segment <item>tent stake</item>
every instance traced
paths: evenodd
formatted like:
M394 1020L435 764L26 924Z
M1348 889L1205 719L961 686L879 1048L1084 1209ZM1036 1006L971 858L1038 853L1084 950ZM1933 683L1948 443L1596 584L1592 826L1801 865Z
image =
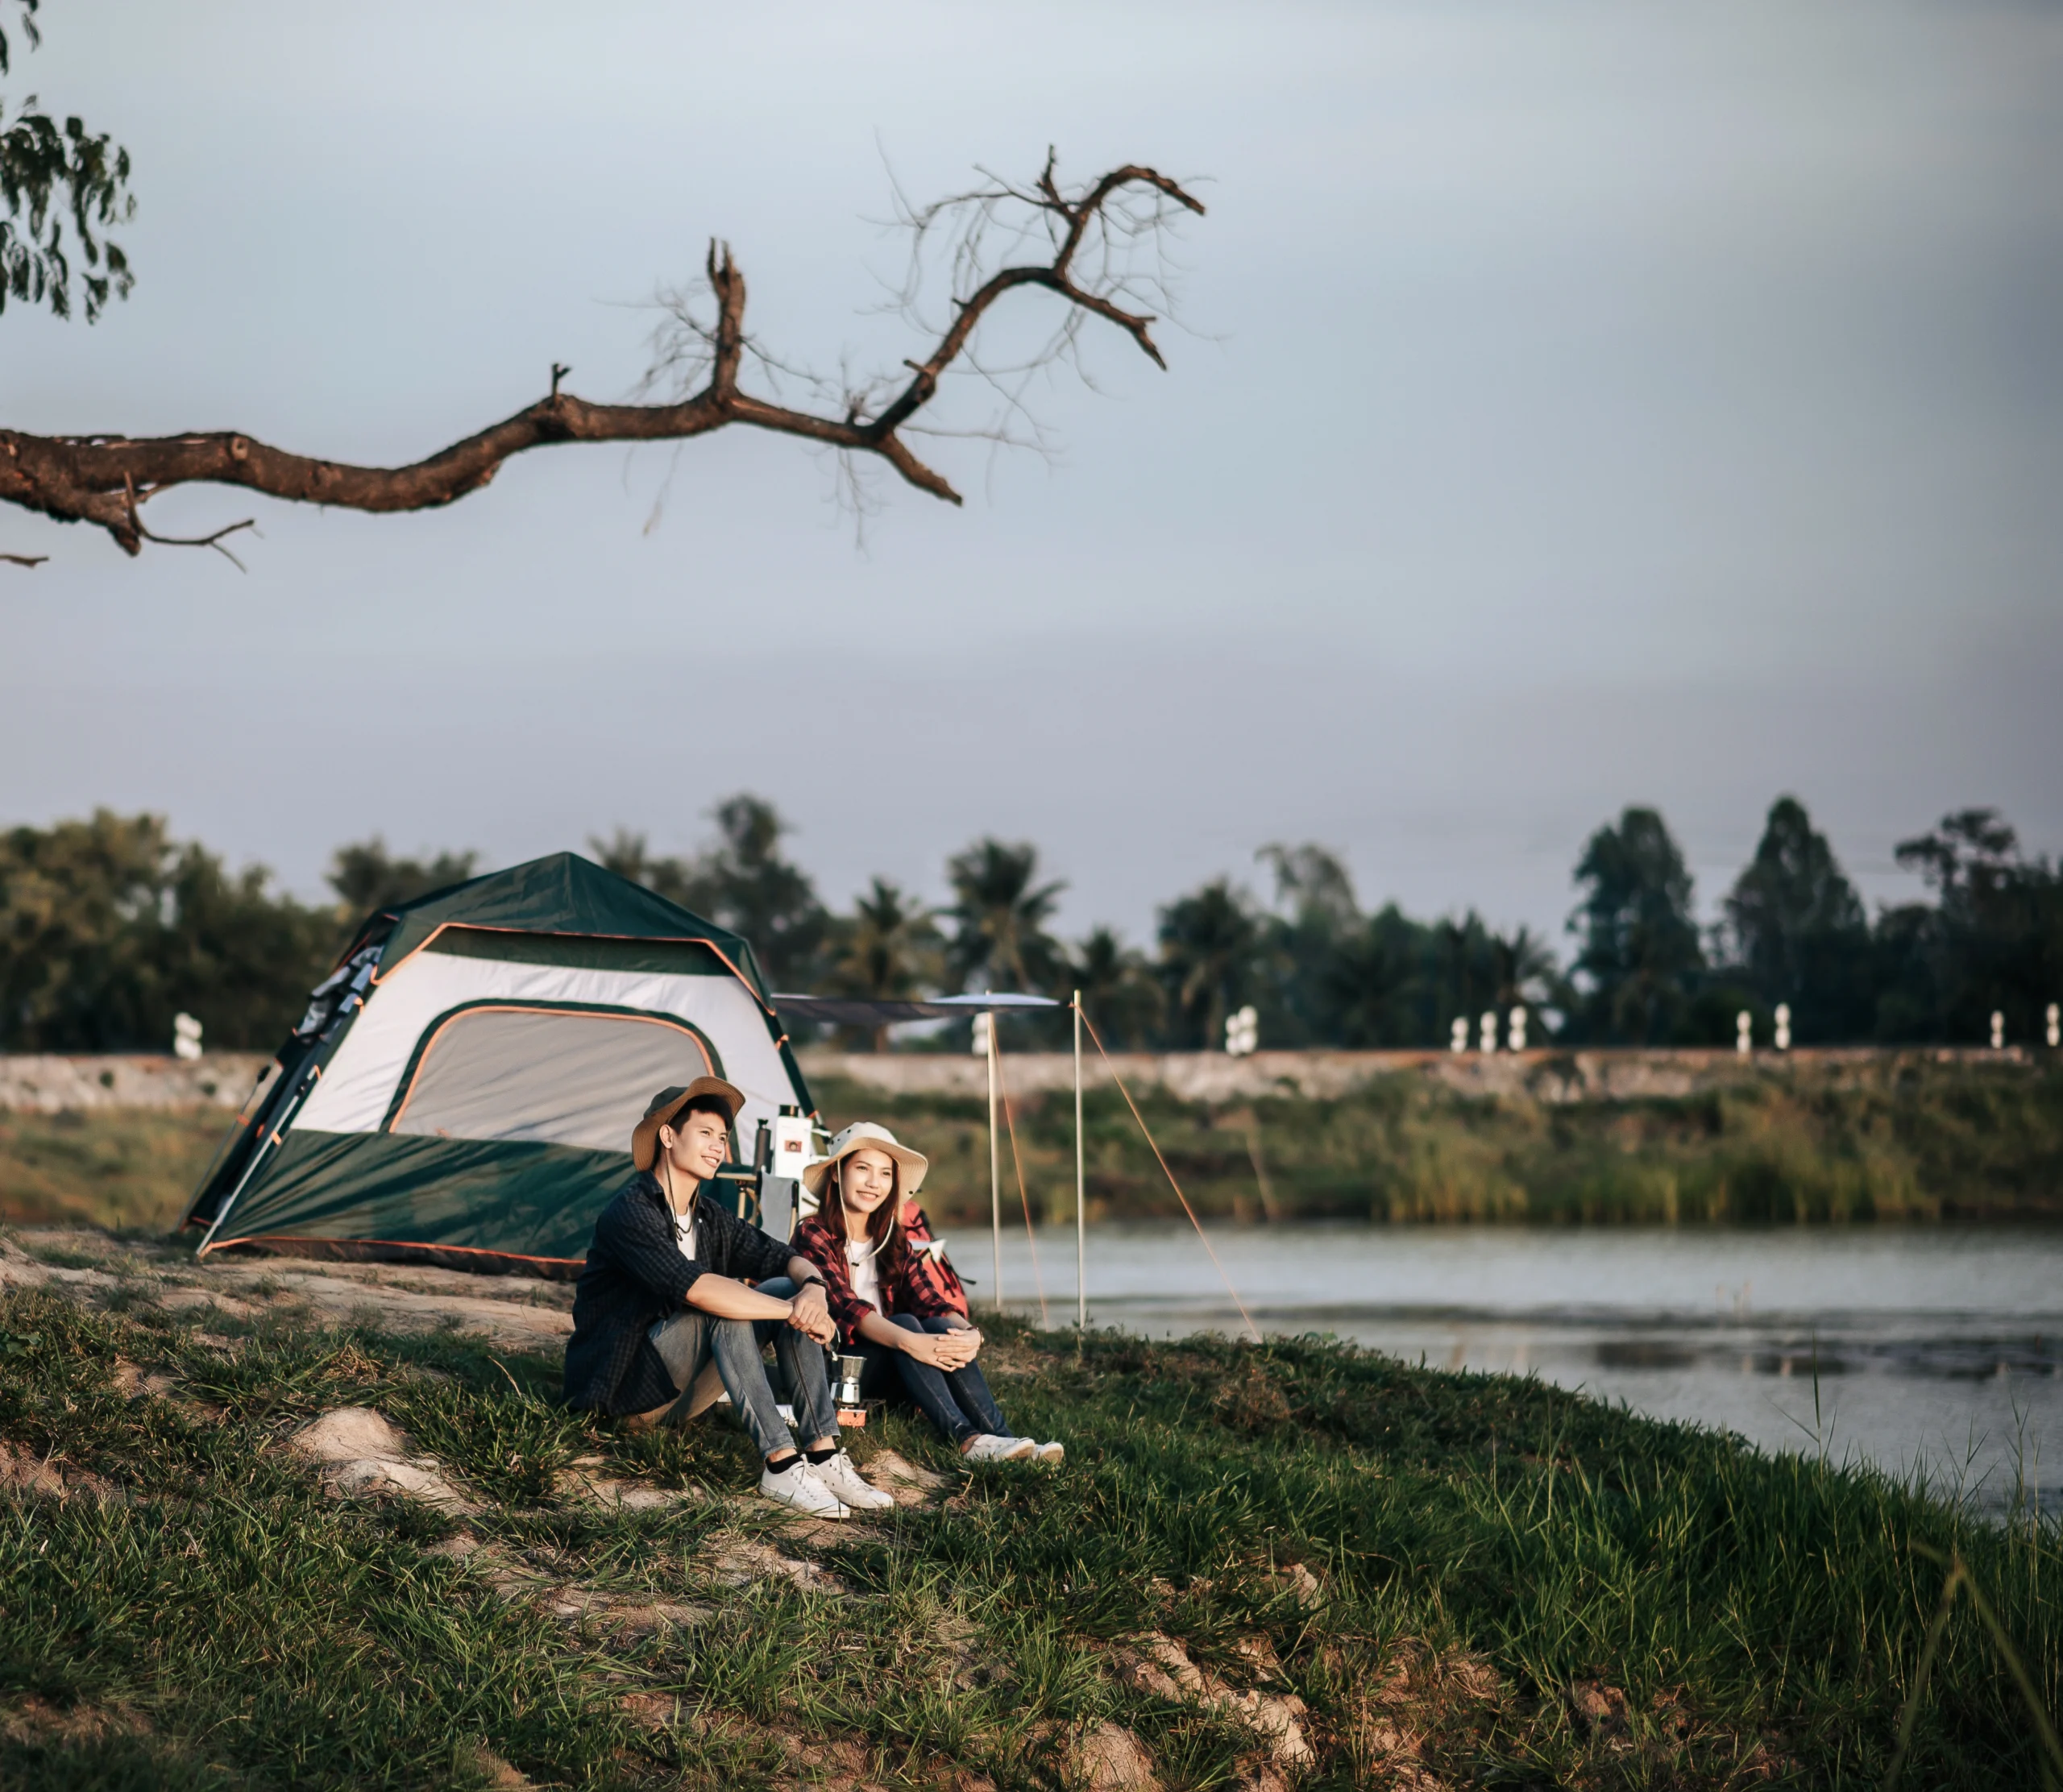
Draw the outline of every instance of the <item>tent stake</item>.
M998 1081L996 1014L993 1010L986 1010L988 1024L986 1033L988 1083L988 1122L991 1180L993 1267L995 1309L1000 1314L1003 1308L1003 1290L1001 1254L999 1148L998 1133Z
M1077 1182L1077 1329L1086 1329L1085 1269L1085 1168L1081 1067L1081 1008L1079 989L1073 992L1075 1147Z

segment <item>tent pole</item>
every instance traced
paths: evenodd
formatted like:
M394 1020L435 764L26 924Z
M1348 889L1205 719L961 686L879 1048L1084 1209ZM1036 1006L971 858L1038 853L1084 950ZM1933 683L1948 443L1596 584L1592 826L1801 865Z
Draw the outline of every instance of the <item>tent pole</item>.
M196 1247L194 1255L197 1261L211 1245L239 1197L249 1184L259 1166L267 1158L322 1075L321 1067L316 1064L304 1072L300 1086L269 1126L270 1138L261 1137L242 1174L218 1208L216 1217Z
M1081 1050L1082 1017L1079 989L1073 992L1075 1147L1077 1187L1077 1329L1086 1329L1085 1282L1085 1157L1084 1154Z
M1000 1313L1004 1307L1001 1252L999 1147L998 1132L998 1071L995 1011L985 1010L989 1024L986 1030L988 1093L988 1122L991 1182L993 1269L996 1310Z

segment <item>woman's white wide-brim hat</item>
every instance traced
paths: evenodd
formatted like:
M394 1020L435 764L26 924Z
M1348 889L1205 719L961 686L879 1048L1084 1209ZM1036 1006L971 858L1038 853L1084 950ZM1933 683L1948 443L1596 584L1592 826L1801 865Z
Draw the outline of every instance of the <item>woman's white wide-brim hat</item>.
M828 1156L804 1168L800 1179L811 1193L820 1195L832 1168L858 1150L870 1148L883 1151L897 1163L900 1170L899 1195L906 1198L917 1193L929 1165L924 1155L899 1143L888 1129L873 1122L858 1122L845 1128L833 1138Z

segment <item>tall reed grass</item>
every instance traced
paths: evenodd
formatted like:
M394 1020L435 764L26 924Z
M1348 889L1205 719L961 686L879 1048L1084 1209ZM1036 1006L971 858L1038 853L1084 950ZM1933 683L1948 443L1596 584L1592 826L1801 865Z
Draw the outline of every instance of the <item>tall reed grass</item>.
M1380 1077L1339 1100L1307 1100L1289 1093L1224 1106L1182 1102L1155 1089L1140 1094L1146 1118L1191 1199L1208 1213L1239 1220L1300 1216L1447 1223L1791 1224L2063 1218L2063 1066L1938 1064L1917 1056L1878 1065L1777 1070L1693 1097L1571 1102L1534 1096L1471 1098L1409 1073ZM947 1218L986 1216L989 1201L983 1109L978 1102L883 1095L855 1084L829 1082L816 1093L833 1124L867 1116L884 1120L934 1155L927 1198ZM1175 1216L1179 1211L1147 1147L1115 1092L1098 1089L1085 1101L1090 1201L1098 1217ZM1036 1095L1020 1101L1017 1130L1038 1217L1071 1217L1074 1200L1071 1101Z

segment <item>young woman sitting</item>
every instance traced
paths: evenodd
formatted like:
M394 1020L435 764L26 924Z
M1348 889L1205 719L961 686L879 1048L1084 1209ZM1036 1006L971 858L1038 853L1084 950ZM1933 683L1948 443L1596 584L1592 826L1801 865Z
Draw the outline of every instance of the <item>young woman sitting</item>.
M1061 1460L1065 1446L1015 1437L996 1405L976 1360L983 1338L966 1315L957 1277L937 1261L937 1250L912 1246L912 1231L928 1240L928 1227L914 1201L928 1161L879 1125L858 1122L836 1135L828 1157L806 1168L802 1180L822 1202L819 1212L799 1223L792 1247L823 1275L829 1311L848 1351L866 1358L861 1393L873 1398L899 1388L971 1461Z

